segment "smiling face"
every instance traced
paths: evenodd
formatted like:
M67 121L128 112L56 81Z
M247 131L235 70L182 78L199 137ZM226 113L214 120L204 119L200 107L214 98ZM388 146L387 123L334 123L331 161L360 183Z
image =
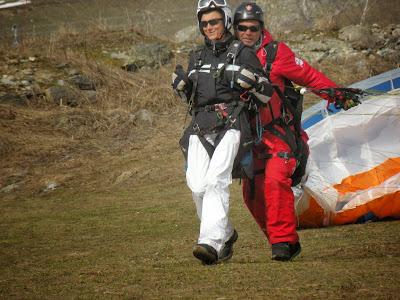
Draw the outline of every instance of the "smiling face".
M245 31L243 31L237 30L237 34L239 39L247 46L252 47L257 43L262 32L262 28L259 21L255 20L242 20L244 21L239 21L238 25L240 25L248 27L256 26L260 26L260 28L261 29L256 32L251 32L249 28Z
M207 12L203 14L201 18L201 22L208 22L208 21L216 19L220 19L216 25L212 25L208 23L207 24L207 26L203 27L202 28L206 37L210 40L214 40L218 39L223 35L224 31L224 24L223 15L218 11L210 11L212 12Z

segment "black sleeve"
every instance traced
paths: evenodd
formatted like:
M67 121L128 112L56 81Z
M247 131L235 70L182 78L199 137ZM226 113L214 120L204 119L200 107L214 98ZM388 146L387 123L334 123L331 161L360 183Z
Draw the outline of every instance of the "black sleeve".
M239 57L239 61L240 65L245 65L252 71L256 74L263 77L267 77L259 60L257 56L254 51L250 48L246 46L244 46L244 47L240 53Z
M255 89L260 93L259 97L263 95L269 98L273 95L274 91L272 86L267 78L268 78L257 56L253 50L249 47L245 46L240 53L240 64L245 66L254 73L260 77L258 87ZM265 104L266 99L260 100Z
M188 100L189 101L191 97L193 88L193 83L191 79L189 78L188 77L189 81L187 85L187 88L185 92L186 95ZM193 70L194 66L195 57L194 52L190 54L189 62L187 71L187 75L189 75L190 71Z
M194 62L195 58L194 52L192 52L189 58L189 61L187 73L189 74L192 69L193 71L194 66Z

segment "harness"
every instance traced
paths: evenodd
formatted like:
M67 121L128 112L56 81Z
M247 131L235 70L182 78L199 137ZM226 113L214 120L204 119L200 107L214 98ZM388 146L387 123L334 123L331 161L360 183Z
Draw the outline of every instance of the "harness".
M195 57L194 68L189 74L193 83L192 93L190 99L192 106L189 108L193 116L194 121L193 126L193 132L197 135L207 151L210 157L213 155L215 148L227 130L235 124L240 113L247 104L239 99L234 99L233 86L233 73L239 69L234 63L241 50L243 49L244 45L241 41L234 40L228 47L225 61L223 63L219 64L217 69L207 65L204 69L205 45L201 45L197 47L194 53ZM199 73L202 72L211 73L212 71L216 71L212 76L216 78L220 77L223 71L227 72L232 71L232 80L231 84L232 98L234 100L228 103L219 103L211 105L199 106L201 107L195 106L194 99L197 89ZM218 120L215 124L211 124L209 128L203 129L201 130L196 122L196 112L217 112ZM221 129L218 137L213 145L207 141L204 137L205 134L214 132L217 127ZM228 114L228 108L232 112Z
M286 152L281 152L270 154L259 154L257 158L264 159L268 159L273 157L277 157L285 159L295 158L297 165L296 171L294 173L291 177L292 181L292 186L296 185L300 182L302 177L305 173L305 167L308 156L308 150L304 141L301 137L301 120L303 97L299 92L298 93L289 79L285 78L285 88L283 93L277 85L273 85L273 87L282 101L282 113L280 117L275 118L273 114L272 106L270 102L268 102L272 119L270 123L262 126L262 131L268 131L283 140L290 148L292 153ZM272 41L265 46L266 54L266 64L264 69L269 80L273 66L272 65L276 57L279 43L276 41ZM263 174L265 170L255 170L253 175ZM283 133L274 126L276 125L283 129L284 133ZM291 126L295 127L293 132Z
M180 141L181 148L187 160L187 153L188 141L191 134L196 134L210 157L211 158L218 144L222 139L227 130L233 127L240 128L241 134L240 144L238 152L235 158L232 174L232 178L241 178L252 177L252 167L244 167L243 159L247 156L252 157L251 148L254 140L248 122L248 117L243 114L244 109L248 109L250 102L250 97L240 96L236 90L234 90L233 80L235 73L240 67L235 65L236 59L245 45L240 41L235 40L227 47L225 60L218 64L217 68L205 64L205 45L201 45L196 48L194 52L194 66L189 75L193 83L189 104L189 113L193 116L191 126L184 133ZM227 103L219 103L202 106L197 106L194 100L198 86L199 74L201 73L209 73L215 79L219 78L224 72L229 76L232 71L232 77L226 76L230 80L231 100ZM200 128L196 120L196 115L200 112L216 112L217 120L215 124L211 124L208 128ZM217 137L215 138L214 145L207 141L204 135L210 133L217 132Z
M284 89L283 93L285 97L289 100L290 104L294 109L294 110L301 121L301 117L303 106L303 95L301 95L293 85L291 81L287 78L285 78ZM272 66L277 54L279 42L277 41L272 41L264 46L266 53L266 64L264 69L269 80L273 66ZM282 96L278 93L278 94L282 100Z

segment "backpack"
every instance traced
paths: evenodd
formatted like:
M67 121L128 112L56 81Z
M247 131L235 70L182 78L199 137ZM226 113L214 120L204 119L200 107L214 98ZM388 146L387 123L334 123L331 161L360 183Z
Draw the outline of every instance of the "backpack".
M278 136L288 144L294 154L297 161L297 166L295 171L290 178L292 179L292 186L298 185L301 181L306 171L306 166L309 154L308 146L302 133L301 124L301 120L303 97L299 92L298 93L289 79L285 78L285 87L283 93L276 85L274 88L276 92L282 100L283 109L288 109L293 117L293 124L295 129L294 136L295 141L289 139L290 134L284 135L270 126L270 132ZM267 63L265 69L268 78L270 77L270 73L272 69L272 64L276 58L279 42L275 41L272 41L264 47L266 51L266 59Z

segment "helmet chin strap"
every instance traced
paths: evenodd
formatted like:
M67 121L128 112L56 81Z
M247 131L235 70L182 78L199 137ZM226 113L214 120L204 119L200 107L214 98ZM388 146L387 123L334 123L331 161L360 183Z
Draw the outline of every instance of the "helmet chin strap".
M220 36L216 38L216 42L218 39L218 41L222 39L222 37L226 34L227 30L226 29L223 33L222 32ZM207 36L205 37L209 40L210 40Z

